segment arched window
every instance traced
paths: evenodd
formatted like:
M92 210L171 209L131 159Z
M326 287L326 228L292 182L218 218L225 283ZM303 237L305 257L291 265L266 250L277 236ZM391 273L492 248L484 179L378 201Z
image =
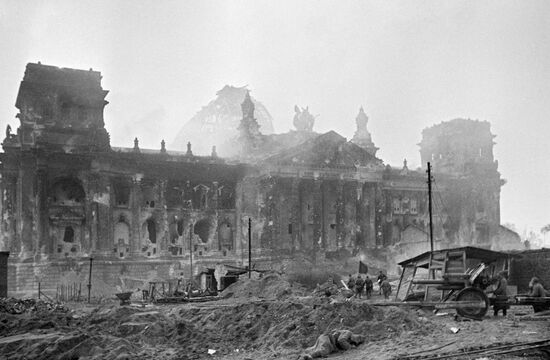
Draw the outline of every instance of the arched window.
M203 219L199 221L194 225L194 234L197 234L203 243L207 243L208 241L210 229L210 223L208 219Z

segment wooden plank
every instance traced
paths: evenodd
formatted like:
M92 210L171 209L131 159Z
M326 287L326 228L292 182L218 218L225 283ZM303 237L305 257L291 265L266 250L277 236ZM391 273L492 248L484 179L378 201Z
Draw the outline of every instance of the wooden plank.
M411 301L407 302L392 302L374 303L368 304L374 306L409 306L430 307L434 307L437 309L450 309L462 307L475 308L484 308L486 304L482 301L452 301L446 302L424 301Z

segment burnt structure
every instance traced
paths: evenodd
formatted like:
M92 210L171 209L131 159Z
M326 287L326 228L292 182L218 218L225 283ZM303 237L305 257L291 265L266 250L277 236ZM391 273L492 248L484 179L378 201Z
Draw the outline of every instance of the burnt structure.
M405 160L403 167L393 168L376 157L376 148L366 127L367 119L362 108L357 118L357 132L351 142L334 132L319 134L312 131L312 123L285 134L263 135L257 123L254 104L246 92L241 107L243 115L237 130L240 148L239 156L231 159L219 158L214 147L210 156L196 156L189 142L185 153L166 150L164 140L157 150L141 149L137 138L132 148L112 148L102 119L107 91L102 89L100 72L60 68L29 63L16 100L20 125L14 135L8 127L3 144L1 190L1 250L10 250L10 291L19 293L30 290L41 280L43 289L53 289L65 271L85 272L88 257L94 257L94 270L104 282L114 284L122 277L145 278L153 273L160 279L188 273L191 253L195 264L194 275L218 263L246 265L248 217L252 219L254 261L274 264L300 253L316 261L338 254L348 256L377 249L408 249L417 253L427 246L428 214L426 176L423 170L409 171ZM490 248L498 236L500 177L492 157L493 137L486 122L454 119L424 131L421 149L423 163L428 159L433 162L440 185L438 190L448 210L436 219L435 227L439 246L473 244ZM455 128L475 126L475 150L458 138Z

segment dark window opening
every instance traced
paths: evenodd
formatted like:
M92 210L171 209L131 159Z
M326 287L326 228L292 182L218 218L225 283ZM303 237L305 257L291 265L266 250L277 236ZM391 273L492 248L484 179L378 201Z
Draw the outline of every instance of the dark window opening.
M130 182L123 179L117 179L113 181L113 182L115 197L115 202L117 206L128 206L129 202L131 188L129 183Z
M179 219L177 222L177 232L179 236L182 236L184 231L184 224L183 219Z
M153 248L153 254L156 254L156 248Z
M155 201L150 201L149 206L152 208L156 207L155 206Z
M74 231L72 227L70 226L69 226L65 227L65 228L63 241L66 242L70 243L74 242Z
M63 248L60 244L57 249L57 252L60 253L63 251Z
M147 221L147 228L149 239L151 242L152 243L156 243L156 235L157 237L156 230L156 225L154 221L155 220L149 219Z
M151 256L151 253L149 252L147 252L147 256Z
M292 234L293 232L293 224L291 223L289 224L288 225L288 234Z
M113 249L114 254L115 253L119 250L115 247L114 249Z
M78 204L84 202L85 197L85 193L83 188L80 183L77 179L69 178L65 178L58 181L53 185L52 198L54 203L58 203L64 205Z
M200 207L203 209L205 209L207 206L207 197L206 193L203 192L201 195L201 203Z
M330 224L330 228L333 229L337 228L336 227L336 224Z
M124 257L124 253L122 252L120 252L119 255L121 258Z
M210 229L210 222L206 219L204 219L197 222L194 227L194 234L197 234L203 243L209 242L208 241L208 240Z

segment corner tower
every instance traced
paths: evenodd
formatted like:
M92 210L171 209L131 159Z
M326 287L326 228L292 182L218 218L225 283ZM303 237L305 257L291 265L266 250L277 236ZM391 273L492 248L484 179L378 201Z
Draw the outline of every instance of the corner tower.
M101 72L54 67L40 64L28 63L26 69L25 74L20 86L15 106L20 110L17 116L21 122L16 134L11 134L11 129L7 129L3 146L6 151L9 147L33 148L45 148L56 151L70 152L91 151L105 151L110 149L109 136L104 127L103 111L105 106L108 102L104 100L108 92L101 87Z
M493 149L495 136L491 132L489 122L469 119L456 119L444 122L423 130L420 145L421 160L424 167L427 162L431 162L436 178L445 179L445 190L442 194L444 205L450 214L444 225L447 239L458 245L475 245L489 248L495 246L494 242L498 242L498 235L500 223L500 190L505 181L501 179L498 169L498 161L494 160Z

